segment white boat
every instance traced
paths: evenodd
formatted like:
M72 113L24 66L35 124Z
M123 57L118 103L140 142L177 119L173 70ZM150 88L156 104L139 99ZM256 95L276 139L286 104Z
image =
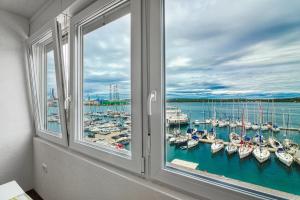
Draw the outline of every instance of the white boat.
M261 130L264 131L268 131L269 129L268 124L264 124L261 126Z
M205 122L205 124L210 124L211 123L211 119L206 119Z
M211 123L213 127L219 126L218 125L218 121L216 120L212 120L212 122Z
M218 125L220 128L225 127L228 125L224 122L226 121L220 120L218 123Z
M235 144L231 143L229 143L225 148L225 149L229 155L233 154L233 153L237 152L238 148Z
M258 162L262 163L266 161L270 158L270 153L268 149L264 147L258 147L260 146L256 147L253 151L253 154L255 158L256 158Z
M292 155L293 155L298 151L299 147L299 146L296 142L295 144L292 140L285 138L287 139L284 139L282 143L284 148L286 149L287 153L288 153Z
M195 120L193 123L196 125L200 125L201 122L199 120Z
M188 141L187 144L187 148L189 149L194 147L198 145L199 142L196 140L192 139Z
M259 129L259 125L258 124L254 124L250 127L254 130L258 130Z
M208 140L215 140L216 136L216 133L214 129L212 128L207 134L207 136L206 136Z
M268 142L272 148L279 149L277 148L282 148L282 144L276 139L274 137L270 137L269 139L268 137Z
M216 153L225 147L224 146L223 140L216 140L214 141L216 142L212 143L211 147L211 151L212 153Z
M179 108L175 107L167 107L166 114L166 124L171 125L185 125L189 123L189 119L187 114L182 113L182 112Z
M230 128L236 128L237 126L237 124L233 122L232 122L229 124Z
M300 165L300 150L299 150L295 153L294 157L294 161L298 164Z
M243 121L237 120L236 123L237 126L240 127L243 125L242 122Z
M268 141L264 139L265 138L261 135L257 134L252 138L253 143L258 144L259 144L264 147L268 145Z
M241 145L238 150L239 155L240 159L242 159L248 156L252 153L253 149L253 146L250 144L245 144L245 143Z
M276 125L273 125L271 129L273 132L280 132L280 128Z
M171 137L170 139L169 137L169 142L171 145L175 143L176 139L176 137Z
M293 157L289 154L286 152L285 151L283 148L278 148L275 153L276 157L284 164L289 167L290 167L293 162Z
M252 126L251 122L247 122L246 124L245 122L245 129L248 130L252 128Z
M240 144L241 140L241 138L237 133L231 132L229 135L230 142L234 143L235 144Z
M177 137L174 143L176 146L182 146L187 144L188 138L183 136L178 136L180 137Z

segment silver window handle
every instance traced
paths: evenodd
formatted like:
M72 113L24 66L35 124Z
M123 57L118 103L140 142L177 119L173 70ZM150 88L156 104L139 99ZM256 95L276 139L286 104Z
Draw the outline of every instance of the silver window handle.
M157 95L156 90L152 90L148 97L148 115L151 116L152 114L152 102L155 102L156 100L156 93Z

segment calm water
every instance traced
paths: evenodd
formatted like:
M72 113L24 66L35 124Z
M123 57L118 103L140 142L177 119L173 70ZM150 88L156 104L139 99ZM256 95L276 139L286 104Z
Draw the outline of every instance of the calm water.
M189 150L183 150L167 145L167 161L171 161L176 158L193 162L198 163L197 169L239 180L291 193L300 195L300 167L295 163L289 168L284 165L272 154L270 160L263 164L259 164L253 156L240 160L237 154L228 156L224 150L213 155L211 153L209 144L200 143L196 148ZM285 125L289 114L290 118L289 127L300 128L300 103L277 103L271 104L263 103L262 105L264 116L264 122L272 121L281 127L283 124L283 117L282 113L285 113ZM213 107L211 103L171 103L167 105L179 107L182 111L191 117L191 122L197 119L202 120L205 118L213 117ZM216 116L223 119L232 118L239 119L242 112L243 105L235 103L234 110L232 103L215 103ZM113 106L90 106L85 108L86 112L93 112L117 109L120 111L129 111L131 106L120 106L113 108ZM244 116L252 122L257 122L258 118L258 105L255 103L249 103L243 107L248 109L248 116ZM295 131L286 132L282 131L273 135L280 140L287 137L300 144L300 133ZM217 133L217 137L228 141L229 128L216 128ZM59 130L59 125L56 123L50 123L54 128ZM255 135L255 131L247 131L247 135L251 136ZM181 127L182 133L185 133L188 126ZM263 132L266 139L272 132ZM211 127L201 125L196 128L202 129ZM173 130L170 127L167 131ZM235 132L239 132L238 128ZM50 111L55 113L55 110ZM127 146L128 150L131 147Z
M267 187L295 194L300 195L300 167L295 163L289 168L284 165L272 154L271 159L265 163L259 164L253 156L250 156L244 160L240 160L237 153L229 156L227 154L224 150L213 155L211 153L209 144L200 143L196 148L188 150L182 150L173 146L167 145L167 161L171 161L176 158L193 162L198 163L197 169L239 180ZM272 121L272 109L274 114L273 115L273 123L274 121L281 127L283 124L283 118L282 113L285 113L285 124L287 123L288 113L290 116L290 120L289 127L300 127L300 103L274 103L273 106L263 102L264 121ZM214 110L211 103L171 103L167 105L179 107L182 111L190 116L192 121L197 119L202 121L204 117L206 118L214 116L210 110ZM216 112L217 118L233 118L233 107L232 103L217 103L214 105ZM257 121L257 103L252 103L247 105L249 122ZM228 141L229 128L216 128L217 133L217 137ZM300 132L292 131L287 132L287 137L295 141L300 144ZM238 113L242 113L242 109L243 105L235 103L234 110L235 119L241 118ZM281 139L285 138L286 132L284 131L274 134L274 136L281 140ZM247 131L247 135L251 136L255 135L255 131ZM198 129L210 128L210 126L199 125ZM182 132L185 133L188 126L181 127ZM270 132L265 132L263 133L266 138L272 133ZM168 131L172 131L172 127L166 130ZM240 131L238 128L236 132Z

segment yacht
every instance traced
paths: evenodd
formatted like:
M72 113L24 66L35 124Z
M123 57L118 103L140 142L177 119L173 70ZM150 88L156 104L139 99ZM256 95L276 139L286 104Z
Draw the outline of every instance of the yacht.
M189 119L187 114L182 113L181 109L180 109L176 107L167 107L166 114L166 124L168 124L168 126L177 125L187 125L189 123Z
M229 135L230 142L236 144L240 144L241 143L241 139L240 135L236 134L238 133L233 132L232 131Z
M216 141L212 143L211 147L211 151L212 153L216 153L222 149L224 148L224 144L223 140L217 139L219 140L214 140Z
M276 157L284 164L289 167L290 167L293 162L293 157L289 154L282 148L278 148L275 153Z
M269 137L268 142L271 147L276 149L281 148L282 148L282 145L277 139L273 137Z
M286 138L287 139L284 139L282 143L284 148L286 149L287 153L291 154L292 155L293 155L298 151L299 147L299 145L291 140Z
M214 128L212 128L207 134L207 136L206 136L208 140L215 140L216 136L216 133Z
M239 155L240 159L242 159L248 156L252 153L253 149L253 145L249 143L245 143L241 144L241 145L238 150Z
M200 141L192 139L188 141L187 144L187 148L190 149L197 146L199 142Z
M260 146L256 147L253 151L253 154L255 158L256 158L258 162L262 163L266 161L270 158L270 153L268 149L265 147Z
M229 143L225 148L226 152L230 155L236 152L237 152L238 148L234 143Z
M250 127L254 130L258 130L259 129L259 125L258 124L254 124Z
M300 150L297 150L297 151L294 156L294 160L296 163L300 165Z

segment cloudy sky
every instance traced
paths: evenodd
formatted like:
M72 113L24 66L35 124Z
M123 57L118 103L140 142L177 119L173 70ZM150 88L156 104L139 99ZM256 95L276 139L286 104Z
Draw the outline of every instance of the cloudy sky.
M277 0L187 0L166 0L166 65L167 97L190 97L194 98L209 97L221 98L240 97L281 97L300 96L300 1L296 0L285 1Z
M107 99L109 98L109 90L110 84L117 84L119 93L121 98L128 98L130 94L130 13L124 16L95 30L84 35L84 94L85 98L89 96L93 98L97 97Z
M56 82L55 67L54 54L54 50L47 52L47 94L49 98L52 98L52 88L54 88L55 95L57 98L57 87Z
M176 97L199 98L207 97L220 98L245 97L278 97L291 97L300 96L300 0L294 0L285 1L277 0L166 0L166 73L167 97L172 98ZM121 97L126 98L130 95L130 14L89 33L84 36L84 95L94 97L109 98L109 84L118 84Z

